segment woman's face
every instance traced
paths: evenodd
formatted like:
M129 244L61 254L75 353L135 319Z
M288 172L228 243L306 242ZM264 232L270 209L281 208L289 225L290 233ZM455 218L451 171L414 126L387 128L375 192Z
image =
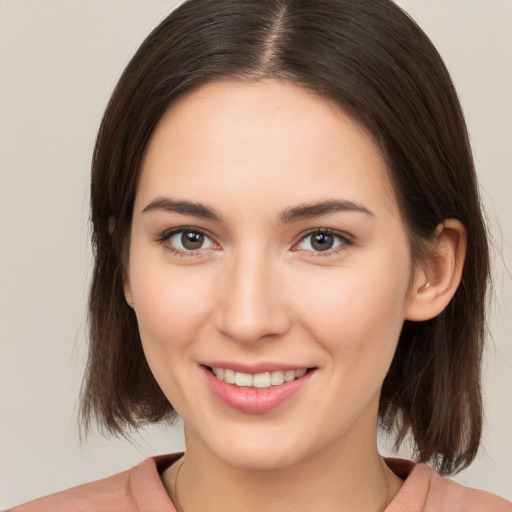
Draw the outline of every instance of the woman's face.
M185 423L188 447L199 447L233 465L254 468L280 468L324 450L374 446L380 388L392 359L407 310L413 271L406 233L383 158L368 133L337 107L304 89L278 81L243 83L225 81L206 85L175 103L156 127L144 159L134 209L125 291L136 312L145 355L157 381Z

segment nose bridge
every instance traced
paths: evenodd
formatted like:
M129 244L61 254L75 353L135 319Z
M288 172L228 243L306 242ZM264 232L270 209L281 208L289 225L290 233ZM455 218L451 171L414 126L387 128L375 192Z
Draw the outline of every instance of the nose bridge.
M269 254L260 248L253 248L233 254L224 270L220 287L221 295L218 302L218 327L223 333L240 342L247 342L256 341L266 336L284 333L288 329L289 321L285 305L285 294L280 277L278 262Z

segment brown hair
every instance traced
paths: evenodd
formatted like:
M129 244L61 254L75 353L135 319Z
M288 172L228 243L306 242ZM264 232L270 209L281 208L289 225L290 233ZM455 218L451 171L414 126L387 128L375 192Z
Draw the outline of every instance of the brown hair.
M484 331L485 298L489 272L488 248L466 125L450 76L434 46L414 21L390 0L189 0L176 9L149 35L126 68L110 100L100 128L93 157L91 188L93 239L95 263L89 302L90 352L82 394L82 418L86 429L94 418L111 433L122 433L125 428L172 418L176 414L155 381L143 354L135 315L125 302L122 283L123 266L141 160L150 135L170 104L185 93L218 78L252 81L270 77L290 81L336 102L370 131L385 155L405 223L409 232L413 258L419 262L426 242L444 218L457 218L467 227L468 247L461 285L443 313L428 322L405 322L394 359L382 387L379 415L383 428L395 433L397 448L409 431L414 438L416 459L430 462L442 473L452 473L469 465L476 455L482 431L482 409L480 373Z

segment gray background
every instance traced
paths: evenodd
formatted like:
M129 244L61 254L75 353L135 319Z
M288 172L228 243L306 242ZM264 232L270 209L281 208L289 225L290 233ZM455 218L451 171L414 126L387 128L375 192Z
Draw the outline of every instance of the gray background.
M95 136L104 107L122 69L147 33L178 3L164 0L0 0L0 291L0 319L2 330L0 351L0 509L36 497L123 470L150 455L180 450L183 446L181 429L152 428L135 437L132 443L95 436L80 448L76 426L77 399L85 358L85 305L91 262L88 238L88 170ZM483 194L495 242L495 308L489 324L492 339L487 352L485 379L487 414L485 437L476 463L456 478L466 485L483 488L512 499L512 345L510 340L512 300L512 203L512 0L403 0L399 3L417 20L438 47L454 77L468 121Z

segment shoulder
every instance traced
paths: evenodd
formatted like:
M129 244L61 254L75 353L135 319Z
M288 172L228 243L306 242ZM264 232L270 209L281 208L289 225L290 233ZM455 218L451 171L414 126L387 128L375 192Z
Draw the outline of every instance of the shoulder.
M159 469L173 462L177 457L173 455L150 458L128 470L106 478L85 484L32 501L8 510L7 512L111 512L119 511L128 512L137 512L141 510L141 503L153 505L157 503L167 505L159 510L174 510L162 485L159 476Z
M486 491L469 488L441 476L425 464L416 464L412 462L395 459L387 459L388 466L400 476L405 476L405 481L401 489L385 512L512 512L512 503Z
M64 512L106 511L121 510L136 510L129 488L130 474L132 470L126 471L104 479L82 485L38 499L12 509L8 512L41 512L45 511Z

